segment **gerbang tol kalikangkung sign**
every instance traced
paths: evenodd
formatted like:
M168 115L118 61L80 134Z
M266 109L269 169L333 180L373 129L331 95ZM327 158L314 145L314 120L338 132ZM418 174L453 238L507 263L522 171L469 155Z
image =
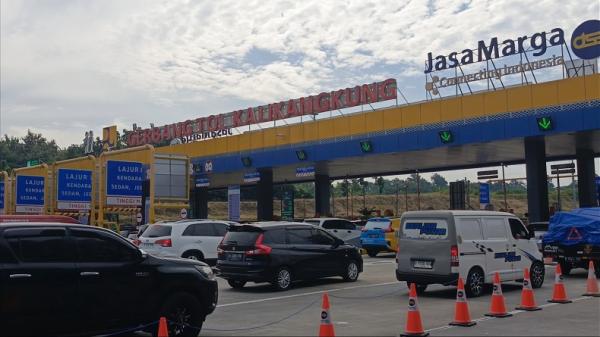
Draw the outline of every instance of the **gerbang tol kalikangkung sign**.
M126 141L128 146L135 146L147 144L158 144L178 138L189 138L196 134L210 133L238 127L273 121L306 115L313 115L332 110L347 108L394 99L397 97L396 79L388 79L383 81L369 84L358 85L354 87L299 98L241 110L189 120L164 126L133 130L126 133Z

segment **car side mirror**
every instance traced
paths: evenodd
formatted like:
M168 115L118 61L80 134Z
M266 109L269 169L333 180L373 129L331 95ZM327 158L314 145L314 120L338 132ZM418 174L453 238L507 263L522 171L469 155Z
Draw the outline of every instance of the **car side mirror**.
M334 247L338 247L344 244L344 241L338 238L335 238L334 244L333 245Z

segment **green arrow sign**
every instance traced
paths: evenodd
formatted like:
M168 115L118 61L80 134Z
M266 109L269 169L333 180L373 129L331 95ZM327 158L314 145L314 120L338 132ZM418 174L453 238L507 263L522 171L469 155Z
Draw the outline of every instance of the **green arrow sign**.
M551 117L539 117L541 118L537 118L537 124L540 131L549 131L553 129L553 125Z
M372 144L371 141L366 140L360 142L361 150L362 152L367 153L372 152L373 150Z
M307 153L303 150L300 150L296 151L296 152L298 160L306 160L307 158Z
M446 144L448 143L452 143L454 139L453 140L453 135L451 131L446 130L444 131L440 131L439 134L440 139L442 143Z

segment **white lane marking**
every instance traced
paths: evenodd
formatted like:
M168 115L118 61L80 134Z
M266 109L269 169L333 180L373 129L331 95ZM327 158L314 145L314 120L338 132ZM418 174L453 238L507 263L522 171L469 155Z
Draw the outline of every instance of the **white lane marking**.
M367 266L378 265L391 264L395 264L395 262L393 261L375 261L373 262L366 262L362 265Z
M455 328L455 326L445 325L446 326L442 326L430 329L424 330L427 332L437 331L450 329ZM495 319L494 317L489 317L485 316L487 317L483 317L473 320L474 321L479 323L485 321ZM547 304L539 305L540 308L544 308L553 306L560 305L559 303L545 303ZM574 302L591 299L593 297L578 297L580 298L570 299ZM514 310L508 313L515 315L521 313L527 312L528 311L520 310Z
M397 281L393 282L390 282L364 285L348 287L330 289L326 290L322 290L297 294L284 296L272 297L268 298L245 301L223 304L217 305L217 308L224 307L239 305L257 303L292 298L305 296L325 293L335 292L354 289L367 288L381 286L391 285L396 284L401 284Z

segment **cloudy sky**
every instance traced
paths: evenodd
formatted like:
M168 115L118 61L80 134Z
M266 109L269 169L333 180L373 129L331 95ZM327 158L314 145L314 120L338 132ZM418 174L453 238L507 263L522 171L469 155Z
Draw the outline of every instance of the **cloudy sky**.
M400 88L411 102L425 99L423 63L428 52L439 54L475 47L478 40L497 36L502 39L563 27L567 36L582 21L600 16L598 1L361 1L224 1L85 0L77 1L55 0L34 1L1 0L1 74L0 134L20 136L30 129L55 139L62 146L81 142L85 131L91 129L98 135L102 127L114 124L129 129L133 122L145 127L152 122L158 125L213 114L388 78L397 78Z

